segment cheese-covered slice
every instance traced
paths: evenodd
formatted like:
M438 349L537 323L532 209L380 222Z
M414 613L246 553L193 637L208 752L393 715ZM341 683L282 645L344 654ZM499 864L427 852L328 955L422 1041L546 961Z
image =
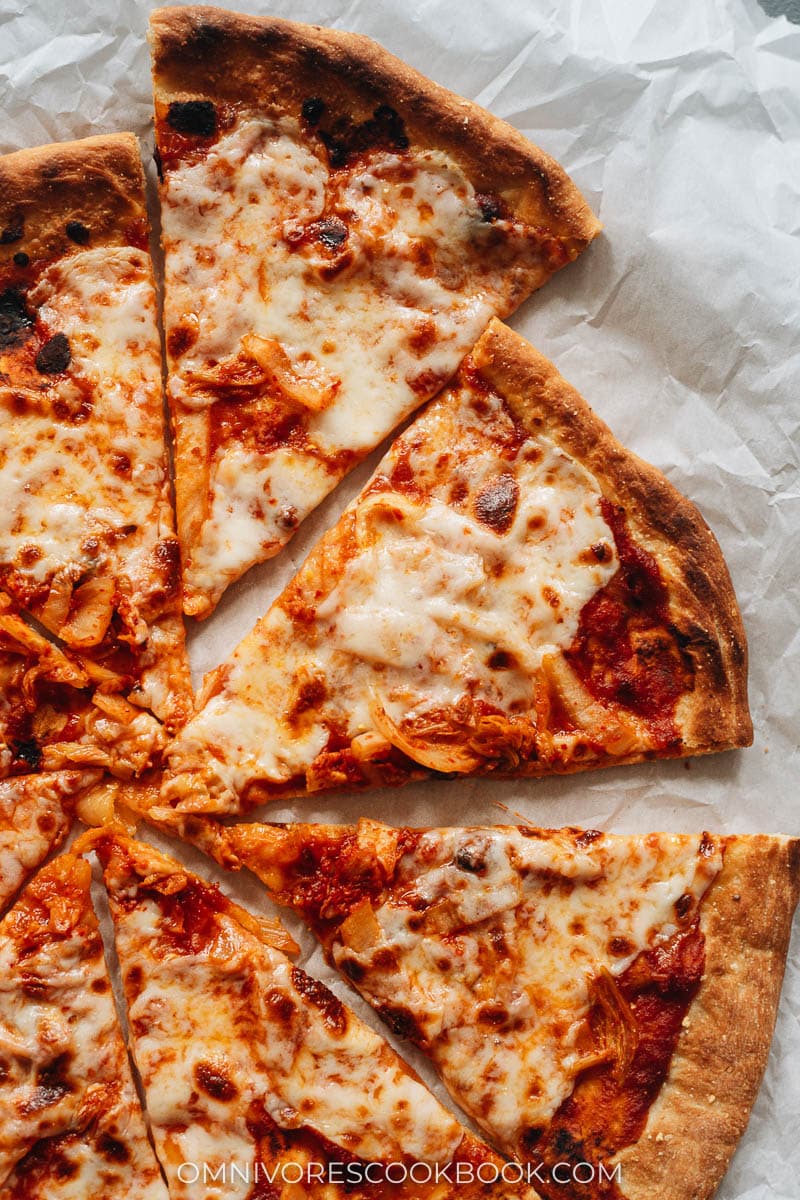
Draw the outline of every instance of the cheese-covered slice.
M10 1200L83 1200L91 1195L117 1200L167 1200L167 1192L149 1143L118 1022L97 921L89 897L91 870L85 861L64 854L43 869L0 923L0 1194Z
M365 821L355 831L341 826L240 827L231 830L231 844L244 863L260 874L280 899L297 907L321 936L332 961L393 1026L431 1055L452 1095L504 1150L525 1157L532 1153L531 1130L543 1134L560 1106L570 1097L581 1073L604 1062L612 1065L621 1084L634 1058L637 1040L655 1036L647 1026L655 1010L633 1014L617 987L646 955L657 955L693 928L704 895L722 868L723 845L706 836L661 834L620 837L571 830L547 831L511 827L399 831ZM677 1003L668 972L662 965L661 991ZM606 1019L600 1034L590 1017L600 1010ZM639 1083L647 1095L647 1066L640 1066Z
M325 144L305 121L239 117L198 153L181 158L169 151L183 117L177 102L158 124L163 163L162 216L166 271L165 316L171 365L168 389L176 423L178 516L184 554L186 611L203 616L213 607L225 587L253 563L273 555L344 474L408 414L443 385L494 314L505 315L575 253L543 229L491 208L450 155L432 148L375 146L333 167Z
M201 1164L206 1188L213 1177L226 1181L225 1196L249 1196L255 1184L296 1185L331 1163L357 1162L400 1167L414 1163L434 1169L470 1157L499 1163L415 1078L385 1042L321 984L309 977L259 934L257 921L179 865L142 844L105 836L96 844L105 869L129 1014L134 1056L144 1085L155 1142L174 1197L216 1194L196 1187L193 1165ZM378 1186L374 1195L437 1200L463 1193L434 1182L427 1186ZM343 1181L332 1177L326 1197L347 1196ZM483 1193L475 1186L463 1189L468 1199ZM496 1195L509 1198L513 1194L500 1183Z
M125 778L151 764L170 733L186 720L192 702L181 619L179 546L174 532L164 432L160 344L153 273L148 251L144 183L137 143L132 135L122 134L22 152L0 158L0 196L24 179L12 242L0 249L0 491L4 500L0 514L0 775L86 766L102 766Z
M440 398L397 440L374 477L257 626L206 685L204 706L169 750L175 778L164 794L183 810L232 811L272 794L373 781L400 782L404 761L409 772L508 770L551 754L542 704L547 665L573 642L583 606L610 580L618 568L614 539L601 510L599 485L589 472L542 433L529 433L516 423L500 398L463 382Z
M0 782L0 911L4 908L26 879L65 838L70 828L74 796L97 779L97 772L64 771L50 774L26 776Z

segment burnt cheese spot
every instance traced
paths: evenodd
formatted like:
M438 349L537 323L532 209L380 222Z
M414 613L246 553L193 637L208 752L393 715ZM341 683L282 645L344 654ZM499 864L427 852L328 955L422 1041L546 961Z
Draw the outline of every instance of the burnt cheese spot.
M101 1155L108 1160L117 1163L125 1163L129 1161L130 1157L130 1152L127 1146L119 1139L111 1136L108 1132L102 1133L97 1142L97 1146Z
M19 1107L22 1115L31 1115L57 1103L67 1094L73 1090L73 1085L68 1077L72 1056L69 1052L65 1052L37 1071L36 1085L32 1093Z
M481 850L474 846L464 846L459 849L455 856L455 862L459 869L466 872L477 874L485 871L486 867L485 857Z
M237 1097L239 1091L234 1084L219 1067L205 1062L199 1062L195 1067L194 1074L195 1080L199 1088L215 1099L222 1101L231 1101Z
M475 514L478 520L498 534L505 534L512 524L518 503L519 489L516 479L510 474L505 473L486 484L475 500Z
M517 666L517 660L513 654L503 649L496 649L490 655L487 661L488 667L493 670L507 670L512 669Z
M24 298L17 288L7 288L0 296L0 349L13 347L24 341L34 324L33 318L27 309Z
M481 213L482 220L487 223L492 223L506 215L506 208L503 202L499 196L495 194L485 193L479 193L474 197Z
M325 104L323 100L317 97L310 97L303 102L301 111L303 119L310 125L314 126L318 124L325 112Z
M694 901L691 893L684 893L675 903L675 910L677 918L681 921L685 921L692 911Z
M66 232L68 237L73 241L80 245L84 245L88 243L90 236L90 230L81 222L77 220L72 220L66 223Z
M378 147L396 150L406 150L410 144L403 120L397 112L388 105L380 105L375 109L371 118L355 124L349 116L340 117L327 128L318 130L318 135L328 153L329 164L333 168L345 166L351 157Z
M292 967L292 984L300 994L320 1011L328 1028L338 1033L343 1033L347 1025L347 1013L341 1001L321 983L313 979L297 968Z
M24 219L21 213L16 213L0 233L0 244L11 244L20 240L24 234Z
M204 100L194 100L183 102L175 101L170 104L167 115L167 122L175 131L185 135L205 137L210 137L215 134L217 125L216 111L212 102Z
M338 218L333 217L323 219L315 223L314 228L316 239L329 249L336 249L344 243L348 235L347 226Z
M38 744L34 739L18 740L13 743L13 750L15 758L19 761L26 764L31 770L36 770L40 767L42 754Z
M29 265L30 261L28 254L23 251L17 251L12 258L15 265L21 268L27 267Z
M400 1005L393 1006L383 1005L378 1010L379 1014L396 1036L410 1040L421 1039L421 1033L415 1015L408 1009Z
M46 342L37 353L35 360L35 364L38 371L43 374L57 374L66 370L71 360L71 351L68 339L63 333L57 333Z

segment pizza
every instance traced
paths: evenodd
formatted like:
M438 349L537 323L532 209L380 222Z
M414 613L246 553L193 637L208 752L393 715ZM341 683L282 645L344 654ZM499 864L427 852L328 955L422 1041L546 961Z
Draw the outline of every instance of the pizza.
M502 1181L503 1161L443 1107L390 1048L328 989L291 963L282 950L295 948L288 935L233 904L217 889L151 847L111 831L87 834L83 848L94 847L103 863L127 1003L133 1053L143 1083L154 1142L173 1197L217 1196L220 1180L235 1194L270 1197L304 1196L310 1200L455 1199L537 1200L532 1189ZM242 1190L235 1193L231 1179L237 1178ZM236 1163L238 1176L224 1175Z
M226 832L241 863L260 875L274 897L298 912L319 937L329 960L396 1032L431 1057L451 1095L501 1150L535 1167L535 1187L544 1199L703 1200L713 1192L747 1123L767 1059L800 881L800 841L777 837L656 834L626 837L576 829L544 830L528 827L396 829L363 819L358 826L233 824Z
M353 789L439 776L539 776L646 759L697 754L749 744L752 734L746 695L746 643L733 590L719 547L698 512L660 473L624 449L548 361L518 335L494 321L462 365L458 377L397 439L363 490L233 655L205 679L197 713L169 747L164 803L178 812L239 813L265 801L335 788Z
M91 870L86 860L67 854L55 859L35 877L0 924L0 1196L5 1200L81 1200L92 1195L108 1200L167 1200L167 1193L147 1136L118 1022L98 925L90 900Z
M141 162L135 137L121 134L17 152L0 158L0 486L4 500L0 516L0 779L8 779L0 821L3 830L9 810L16 814L8 829L19 829L24 796L27 826L53 820L53 798L81 773L106 771L126 779L150 766L191 711L191 693L181 617L179 548L173 528L162 414L160 347Z
M559 165L507 124L426 79L365 37L271 18L248 17L210 8L159 8L151 17L157 149L161 178L168 392L176 438L176 494L186 613L203 617L213 609L224 589L252 564L276 554L309 513L359 460L449 379L492 315L505 315L588 245L600 228L583 198Z
M100 772L72 770L25 776L0 781L0 912L4 909L28 877L50 853L62 844L71 828L76 801L88 794L100 779Z
M172 524L161 399L160 348L139 150L133 135L122 134L16 152L0 159L0 276L0 401L7 416L0 427L0 482L5 500L0 517L0 641L3 690L4 776L90 764L128 775L140 767L189 714L190 695L179 600L179 551Z

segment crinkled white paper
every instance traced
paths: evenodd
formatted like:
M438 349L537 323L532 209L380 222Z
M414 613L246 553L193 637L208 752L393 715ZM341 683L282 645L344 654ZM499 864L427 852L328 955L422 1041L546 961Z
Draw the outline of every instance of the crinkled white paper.
M364 811L390 822L435 823L503 820L500 803L541 825L576 824L625 831L660 829L800 833L798 698L800 694L800 485L798 474L800 384L800 27L768 14L753 0L426 0L397 5L386 0L272 0L272 13L370 34L426 74L491 108L557 157L576 179L605 224L603 238L523 307L512 323L557 364L627 445L658 466L699 506L723 545L744 614L751 648L751 700L757 735L752 749L705 760L648 765L531 784L445 783L349 799L323 798L270 812L271 818L354 819ZM0 0L1 150L124 128L139 133L148 159L152 145L149 63L145 37L149 5L138 0ZM800 938L795 937L769 1069L747 1133L719 1194L721 1200L798 1200L800 1187ZM229 593L212 619L190 630L191 656L198 676L225 656L257 618L374 466L375 456L327 501L280 558L255 570ZM270 906L254 883L225 877L225 890L265 912ZM203 856L172 846L192 866L219 879ZM309 968L328 980L330 973L305 937ZM252 0L240 0L249 11L268 11ZM770 13L791 6L765 0Z

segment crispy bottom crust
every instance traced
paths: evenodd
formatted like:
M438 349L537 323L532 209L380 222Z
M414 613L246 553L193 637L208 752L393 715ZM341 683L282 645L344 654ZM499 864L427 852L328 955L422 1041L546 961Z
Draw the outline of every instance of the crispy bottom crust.
M635 538L655 556L670 588L670 615L694 667L695 689L679 702L677 718L687 753L694 754L750 745L753 734L747 699L747 642L731 579L717 541L694 504L678 492L661 472L622 446L574 388L561 377L555 366L519 335L494 319L471 353L483 377L505 399L516 418L531 432L544 431L584 464L596 476L607 499L623 506Z
M253 17L204 6L156 9L150 17L156 102L207 96L217 102L252 105L265 114L299 116L303 101L311 97L324 99L334 113L347 115L356 123L372 118L376 105L388 104L399 113L415 144L447 150L469 175L477 189L499 192L520 217L572 242L575 255L599 232L600 226L577 188L559 165L516 130L478 106L437 85L364 36L267 17Z
M745 1129L769 1055L795 907L800 895L800 841L757 836L731 840L726 850L723 870L702 903L700 924L706 939L706 971L672 1062L670 1073L638 1142L619 1154L625 1200L706 1200L716 1188Z
M11 265L14 255L23 250L33 262L66 256L87 245L67 235L67 224L78 222L88 230L88 246L139 244L147 235L143 172L137 139L130 133L118 133L26 149L0 157L0 270Z

